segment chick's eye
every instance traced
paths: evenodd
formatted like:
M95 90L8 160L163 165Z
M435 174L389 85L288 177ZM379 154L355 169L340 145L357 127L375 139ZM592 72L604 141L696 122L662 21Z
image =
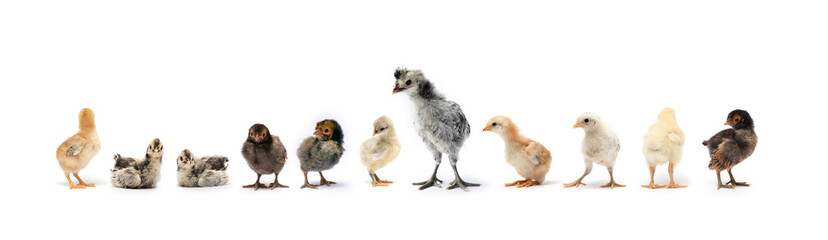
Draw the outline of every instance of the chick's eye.
M412 81L410 80L408 80L404 83L406 83L406 85L411 85Z
M497 126L497 123L492 123L492 126Z
M327 133L330 131L327 129L325 129L324 132Z
M584 120L585 123L589 123L590 120L588 119L584 119Z

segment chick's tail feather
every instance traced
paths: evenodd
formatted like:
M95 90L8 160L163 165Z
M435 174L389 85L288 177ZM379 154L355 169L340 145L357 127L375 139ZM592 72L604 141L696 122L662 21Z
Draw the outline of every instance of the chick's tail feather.
M708 146L708 141L706 140L705 139L702 143L703 146Z

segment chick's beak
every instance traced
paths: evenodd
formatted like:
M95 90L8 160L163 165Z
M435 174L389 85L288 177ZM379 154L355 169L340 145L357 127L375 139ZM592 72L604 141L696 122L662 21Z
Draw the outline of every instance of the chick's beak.
M724 123L724 126L727 126L732 124L732 122L730 121L728 121Z
M313 135L318 136L322 134L322 132L318 130L315 130L313 134Z
M577 123L573 125L573 128L577 128L584 127L586 126L584 125L579 121L577 122L575 122Z
M481 131L491 131L491 128L488 126L487 126Z
M392 94L395 94L405 89L401 88L400 87L395 85L395 87L392 92Z
M373 136L377 135L378 133L378 131L374 131L372 135Z

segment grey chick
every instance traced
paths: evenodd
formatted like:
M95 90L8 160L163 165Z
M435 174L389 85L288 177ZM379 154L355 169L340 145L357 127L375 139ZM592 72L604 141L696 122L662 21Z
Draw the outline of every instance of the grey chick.
M153 188L160 178L160 167L163 155L163 143L157 138L152 140L148 147L145 155L143 159L138 159L126 157L122 157L119 153L114 156L116 162L114 167L111 171L111 182L115 187L124 188Z
M230 180L226 172L227 166L228 158L223 156L213 156L195 157L190 150L185 149L180 154L177 160L178 167L177 174L179 185L185 187L210 187L224 185Z
M278 175L281 171L287 159L287 152L279 137L270 133L268 128L262 124L255 124L249 128L248 137L242 148L242 154L249 166L257 175L257 179L255 184L243 186L243 188L253 188L256 190L261 187L266 188L273 189L277 187L286 188L289 186L280 184L278 180ZM274 174L274 182L266 186L260 183L260 177L265 174Z
M341 127L335 120L327 119L317 123L313 136L304 140L297 151L297 155L300 161L300 167L303 172L305 180L304 184L301 188L309 187L315 189L321 185L329 186L337 182L327 181L321 172L330 169L338 163L345 150L343 146L344 140L344 135ZM309 184L307 175L309 171L315 171L319 172L320 178L320 185Z
M417 117L414 125L419 135L433 156L436 163L433 174L427 181L414 183L414 185L421 185L420 190L435 186L440 187L439 183L443 183L436 176L443 154L448 154L449 159L455 175L455 180L447 189L460 188L468 192L467 187L473 187L480 186L480 184L466 182L462 180L455 166L459 158L459 152L465 140L470 136L470 126L459 105L454 102L446 100L444 96L436 90L431 82L425 78L421 70L408 70L404 68L397 68L394 74L396 81L393 93L406 92L414 103L416 108Z
M749 184L735 180L731 171L732 168L752 155L757 145L758 139L754 129L754 122L748 111L737 109L729 113L725 125L732 127L721 131L702 143L708 148L711 159L708 166L710 170L715 170L717 175L718 185L717 189L726 188L733 188L736 186L749 186ZM722 170L727 170L730 178L729 182L722 184L720 174Z

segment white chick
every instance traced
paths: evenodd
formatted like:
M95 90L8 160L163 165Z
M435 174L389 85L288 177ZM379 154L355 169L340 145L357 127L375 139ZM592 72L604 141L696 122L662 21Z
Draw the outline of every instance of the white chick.
M368 139L361 145L360 152L361 161L367 168L372 181L372 186L388 186L392 181L381 180L375 173L378 169L385 167L389 163L396 159L400 152L401 148L401 144L396 134L393 122L386 116L382 116L374 121L373 126L374 126L373 137Z
M659 188L683 188L687 186L678 185L674 182L673 173L674 166L681 160L683 151L684 135L677 123L675 116L675 110L671 108L664 108L658 116L657 122L651 126L644 137L643 146L643 152L650 171L650 181L649 185L642 185L642 187L654 189ZM669 162L668 171L670 178L670 182L667 186L654 184L654 174L657 165L661 165Z
M613 172L613 168L620 149L620 143L617 137L602 121L597 115L590 113L585 113L580 116L573 128L584 128L585 134L582 144L582 151L586 167L582 176L575 181L570 183L564 184L564 187L577 187L585 184L581 182L583 178L591 172L594 163L606 166L612 181L600 187L625 187L625 185L618 184L614 181Z
M505 145L506 161L515 168L519 175L525 178L525 180L519 180L512 183L505 184L506 187L515 186L519 188L528 187L535 185L539 185L543 182L550 167L552 158L551 153L542 144L521 135L518 127L508 117L502 116L495 116L489 120L483 131L489 131L499 134L504 141Z

